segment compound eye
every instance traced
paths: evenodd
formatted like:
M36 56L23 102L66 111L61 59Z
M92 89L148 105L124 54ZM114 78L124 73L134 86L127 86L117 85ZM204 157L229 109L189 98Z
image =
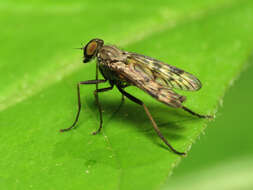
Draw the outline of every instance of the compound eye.
M96 50L98 45L97 42L93 41L94 42L90 42L87 47L86 50L86 55L89 56L93 56Z

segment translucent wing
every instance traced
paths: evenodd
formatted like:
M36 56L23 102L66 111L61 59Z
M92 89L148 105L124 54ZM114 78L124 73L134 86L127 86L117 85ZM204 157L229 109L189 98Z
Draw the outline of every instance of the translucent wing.
M180 95L176 93L171 89L167 87L162 86L161 84L152 79L152 73L148 72L151 70L148 70L144 71L140 66L133 61L127 60L130 61L126 64L127 63L119 61L117 62L113 62L107 65L111 71L115 74L120 81L124 81L128 83L129 84L134 85L146 92L161 102L171 106L173 107L177 107L177 108L182 106L182 103L185 99L185 97Z
M160 61L147 56L142 55L134 53L128 53L128 57L127 62L130 63L135 64L135 68L140 71L141 70L149 75L155 81L164 87L172 88L190 91L195 91L200 89L201 87L201 83L196 77L191 74L173 66L167 64Z

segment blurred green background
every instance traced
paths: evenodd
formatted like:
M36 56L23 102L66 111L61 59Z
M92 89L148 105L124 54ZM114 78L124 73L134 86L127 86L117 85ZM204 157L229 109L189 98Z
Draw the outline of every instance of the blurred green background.
M249 65L245 68L240 77L228 91L225 96L223 105L219 110L215 122L209 124L207 129L205 131L205 135L201 136L197 143L193 145L191 152L187 158L174 170L174 175L168 180L167 184L169 188L177 190L182 189L191 189L198 190L221 189L225 190L230 189L234 190L238 189L247 190L253 189L253 184L252 180L253 176L253 155L252 122L253 124L252 111L253 101L251 100L252 92L250 88L253 77L252 59L251 58Z
M0 189L122 189L223 189L252 189L253 168L252 155L253 151L251 107L252 86L253 14L253 2L249 0L206 0L118 1L32 1L24 0L20 1L4 0L0 2L0 124ZM104 113L105 124L102 133L96 136L90 134L98 127L98 115L92 92L95 87L89 86L81 88L83 107L78 128L68 133L60 134L59 129L69 127L76 112L76 85L77 81L93 79L95 75L95 62L86 65L82 64L82 52L73 49L95 37L104 39L105 43L114 44L126 50L148 55L186 70L195 75L202 81L203 87L199 92L179 92L188 97L185 105L200 113L216 114L216 119L212 121L197 119L180 110L176 110L160 104L144 93L131 87L128 91L141 98L149 107L162 132L173 146L179 150L188 152L187 158L182 158L168 151L154 132L150 123L140 107L127 100L119 111L120 94L116 90L100 95Z

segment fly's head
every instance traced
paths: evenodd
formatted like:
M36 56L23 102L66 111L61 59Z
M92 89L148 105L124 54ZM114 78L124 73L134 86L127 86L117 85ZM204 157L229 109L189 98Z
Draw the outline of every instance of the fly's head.
M83 63L87 63L88 62L97 55L98 52L102 47L104 43L104 41L100 39L93 39L87 43L82 49L83 49L84 57Z

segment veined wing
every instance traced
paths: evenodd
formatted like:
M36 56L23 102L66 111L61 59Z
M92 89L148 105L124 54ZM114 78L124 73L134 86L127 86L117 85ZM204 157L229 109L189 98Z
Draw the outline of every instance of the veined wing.
M127 62L131 62L135 64L137 69L142 70L145 72L149 73L150 76L152 76L154 81L155 81L164 87L179 89L189 91L195 91L200 89L201 87L201 83L196 77L191 74L173 66L167 64L160 61L147 56L142 55L134 53L129 53L128 57Z
M150 73L140 70L139 66L133 63L134 62L129 62L129 64L120 61L118 62L114 62L110 64L107 65L112 72L117 73L117 74L119 78L123 80L128 82L128 83L136 86L149 94L161 102L171 106L174 107L178 108L182 106L182 102L187 98L176 93L171 89L163 86L152 79Z

